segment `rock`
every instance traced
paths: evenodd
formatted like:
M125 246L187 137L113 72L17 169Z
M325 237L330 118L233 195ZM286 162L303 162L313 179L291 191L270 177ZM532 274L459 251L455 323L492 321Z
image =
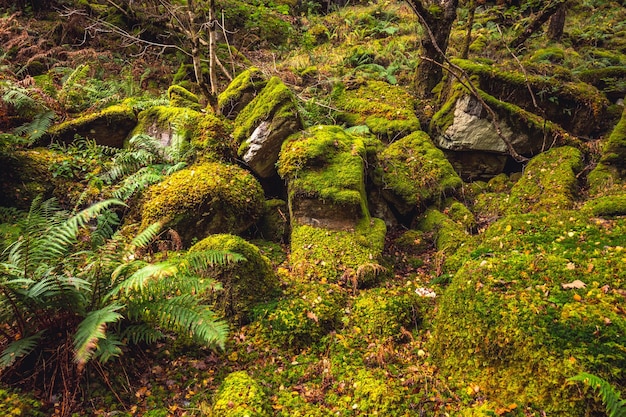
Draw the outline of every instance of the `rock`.
M602 163L615 166L626 173L626 107L622 113L621 119L615 127L603 147L603 155L601 161Z
M266 85L267 81L259 69L255 67L251 67L238 75L218 97L218 106L221 114L230 119L234 120L242 109L248 105Z
M201 107L198 96L185 89L185 88L179 85L171 85L168 90L168 96L170 101L170 105L174 107L186 107L195 110L200 110Z
M275 165L277 161L282 144L288 137L301 129L302 124L295 105L293 94L277 77L272 77L265 87L238 115L234 122L235 126L233 133L234 138L240 145L238 154L256 174L263 178L268 178L276 174Z
M157 139L162 146L180 146L190 141L194 129L203 117L203 114L196 110L185 107L161 106L153 106L139 113L137 126L132 131L131 136L139 134L146 134Z
M132 108L123 104L108 107L100 112L87 114L51 127L48 132L52 139L61 141L67 143L72 143L77 135L84 138L93 140L99 145L122 148L126 139L137 123L137 117Z
M262 215L264 196L262 187L250 173L237 166L211 162L192 166L177 172L168 177L164 181L149 188L141 211L143 228L159 220L178 232L186 246L195 238L203 238L210 234L219 233L240 233L252 225Z
M443 151L446 157L460 177L465 181L488 180L495 176L504 172L507 163L508 157L502 154L495 154L486 152L474 151Z

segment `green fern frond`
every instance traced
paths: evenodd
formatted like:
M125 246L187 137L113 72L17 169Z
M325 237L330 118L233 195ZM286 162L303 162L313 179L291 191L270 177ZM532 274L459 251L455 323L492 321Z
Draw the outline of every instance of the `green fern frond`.
M208 250L204 251L189 252L185 257L185 260L190 273L205 275L210 270L218 266L222 266L246 260L242 255L234 252L215 250Z
M131 246L134 248L144 248L148 246L156 237L160 232L163 226L163 223L157 221L147 227L136 236L131 242Z
M56 113L51 110L46 110L35 115L31 122L26 123L14 129L13 134L20 136L26 136L28 143L33 143L42 137L46 133L52 122L56 117Z
M145 189L151 185L162 181L164 177L163 172L164 170L161 165L150 166L141 168L135 173L124 179L121 185L113 194L115 198L125 200L137 192Z
M33 351L37 345L43 333L43 331L18 340L11 343L4 349L0 355L0 369L4 369L12 365L17 359L26 355Z
M142 268L136 271L130 276L118 285L112 292L114 294L122 293L128 295L132 292L140 293L146 291L147 287L151 282L174 276L178 273L178 267L168 262L156 264L148 264Z
M122 337L127 340L132 344L146 343L151 344L156 342L161 339L165 336L160 330L156 329L152 326L147 324L139 324L128 326L122 333Z
M28 90L25 88L13 83L5 82L0 87L0 91L2 91L2 100L6 103L14 107L20 114L24 115L26 111L31 111L39 107L39 103L32 97L28 94Z
M583 382L592 387L595 391L599 391L600 396L602 401L605 406L608 417L626 417L626 399L620 399L621 394L605 380L597 376L585 372L581 372L575 376L568 379L568 381L577 382Z
M110 333L105 339L100 339L98 343L94 357L98 359L100 363L105 363L111 358L120 356L122 353L121 346L124 346L124 342L121 341L114 333Z
M114 323L124 318L118 311L124 307L118 304L110 304L98 310L93 311L86 315L77 328L74 338L75 361L81 366L88 362L92 357L100 341L107 338L106 333L106 325L110 323Z

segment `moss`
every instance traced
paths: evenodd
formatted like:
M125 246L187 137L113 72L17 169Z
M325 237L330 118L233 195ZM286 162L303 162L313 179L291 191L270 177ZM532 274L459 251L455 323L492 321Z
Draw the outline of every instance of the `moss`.
M434 239L437 250L442 251L447 254L451 254L467 240L468 236L464 226L460 225L445 214L434 208L430 208L418 219L417 228L425 232L434 233Z
M463 227L467 232L470 232L476 228L476 220L472 212L463 204L458 201L452 199L446 202L446 206L443 212L452 220Z
M356 219L369 217L366 200L364 178L365 145L362 138L347 134L340 126L316 126L302 133L294 135L284 142L277 166L279 175L288 181L290 212L292 221L298 221L298 211L308 211L302 208L304 200L322 201L330 208L319 216L309 211L308 215L318 217L327 217L336 212L338 207Z
M202 162L213 161L224 161L233 162L236 157L237 144L233 139L231 135L232 129L232 122L218 117L210 113L206 113L198 121L193 131L191 139L191 145L198 150L199 158Z
M461 186L462 182L441 150L435 147L426 132L418 131L391 144L379 155L379 163L373 174L375 184L382 188L383 196L393 204L401 213L405 214L425 206L429 203Z
M272 415L267 396L260 385L244 371L239 371L231 373L227 376L220 387L215 399L212 411L214 416L227 417L268 417Z
M223 114L230 118L234 118L265 86L267 82L259 69L255 67L251 67L239 74L218 97L218 106L220 110L220 114Z
M613 130L603 148L603 153L601 161L602 163L617 166L621 168L626 168L626 109L625 107L620 120Z
M216 292L211 301L216 312L231 319L238 324L249 320L251 310L256 304L267 301L278 292L278 282L268 258L262 255L258 247L238 236L226 234L216 234L208 237L198 242L189 249L190 252L213 250L223 250L237 253L244 256L245 260L228 266L219 268L216 278L222 285L222 290Z
M597 88L605 93L609 98L623 98L626 93L626 68L622 65L617 66L611 66L603 68L582 71L577 74L581 80L595 86Z
M325 335L339 327L347 301L345 289L335 284L328 284L297 282L289 288L286 296L273 306L264 312L260 322L264 338L272 345L300 349L315 344Z
M277 77L272 77L263 89L237 116L235 120L235 127L233 134L236 141L245 145L245 141L256 127L263 121L272 118L281 118L298 117L294 102L294 98L293 94L285 84ZM240 154L244 151L240 148L239 152Z
M531 62L544 62L546 61L554 64L563 62L565 58L565 51L558 47L552 47L544 48L536 50L533 54L530 59Z
M614 308L624 300L617 289L625 284L621 270L626 222L622 219L590 221L586 214L579 211L560 211L554 214L546 213L518 214L501 219L490 226L456 273L441 299L430 345L436 362L449 381L460 390L477 387L480 396L500 407L515 403L553 415L582 416L589 410L589 403L565 383L566 378L583 370L605 376L621 388L626 358L623 335L626 330L626 319ZM580 279L587 288L569 289L565 285Z
M421 319L418 314L419 308L419 297L413 292L400 289L375 288L361 292L352 305L349 323L352 327L352 331L362 335L367 341L377 341L389 339L400 339L404 337L402 330L409 331L416 328Z
M582 154L578 149L571 147L561 147L552 149L533 158L528 164L521 179L512 187L509 212L525 213L534 210L546 210L553 211L573 208L578 185L577 175L583 167Z
M289 217L287 202L279 199L272 199L265 202L264 211L262 217L257 223L258 232L261 238L276 242L282 242L286 240L289 230Z
M184 107L189 108L195 110L200 110L201 108L198 96L192 93L183 87L179 85L173 85L168 88L168 97L170 101L170 105L174 107Z
M139 134L147 134L156 138L165 146L182 146L190 141L194 133L194 130L205 116L198 111L185 107L159 106L153 106L139 113L137 126L134 128L129 137Z
M380 274L384 272L379 264L381 257L387 227L381 219L361 220L354 231L338 230L332 230L304 225L293 227L291 238L291 262L294 273L323 282L336 283L340 282L350 286L359 286L370 285L380 279Z
M588 201L583 205L583 210L588 210L595 216L601 217L612 216L621 216L626 215L626 193L618 195L612 195L600 197Z
M156 221L161 221L178 232L187 245L194 238L202 238L212 233L240 233L254 223L262 213L264 197L263 190L257 180L248 172L236 166L213 163L205 163L176 172L162 182L151 187L148 191L148 196L142 208L142 223L144 227Z
M620 174L621 170L617 167L608 165L599 162L594 169L587 175L587 181L589 188L589 194L595 197L613 194L613 193L626 190L626 175Z
M42 404L32 398L27 394L23 394L2 389L0 389L0 414L7 417L19 416L42 417L47 414L40 410L42 409Z
M332 97L334 106L341 110L340 120L352 126L361 125L367 125L370 131L382 139L390 141L406 135L421 128L414 109L414 101L407 91L400 87L391 85L381 81L370 81L356 89L348 89L341 84L335 87Z

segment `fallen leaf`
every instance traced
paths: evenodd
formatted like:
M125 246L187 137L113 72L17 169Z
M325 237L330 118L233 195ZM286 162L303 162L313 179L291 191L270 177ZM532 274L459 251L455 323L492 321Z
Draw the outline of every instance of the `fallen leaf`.
M306 315L308 316L306 317L313 320L317 323L319 322L318 318L314 312L308 311Z
M575 280L570 283L561 284L562 288L565 289L581 289L586 287L586 284L580 280Z

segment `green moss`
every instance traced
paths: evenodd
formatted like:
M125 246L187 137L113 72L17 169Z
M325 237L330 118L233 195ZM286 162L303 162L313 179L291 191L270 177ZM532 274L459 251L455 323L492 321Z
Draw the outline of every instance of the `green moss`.
M612 195L600 197L587 201L583 207L583 210L588 210L595 216L601 217L612 216L621 216L626 215L626 192L619 195Z
M452 220L463 227L466 231L470 232L476 228L476 220L472 212L463 204L458 201L452 199L446 202L446 206L443 212Z
M369 217L365 195L364 176L365 145L362 138L347 134L340 126L316 126L304 132L294 135L284 142L277 166L279 175L289 181L290 210L294 221L293 211L298 209L293 207L304 199L311 199L322 200L332 207L347 207L346 211L358 212L358 218Z
M427 134L421 131L417 131L389 145L379 156L379 163L374 172L374 183L382 189L383 196L393 204L402 213L407 213L425 206L429 203L461 186L462 182L441 150L435 147Z
M0 414L7 417L19 416L42 417L47 414L40 410L42 409L42 404L32 398L27 394L23 394L2 389L0 389Z
M340 120L352 126L367 125L371 132L383 139L390 140L403 136L420 129L420 124L414 109L414 100L407 91L400 87L391 85L381 81L370 81L356 89L348 89L341 84L335 87L332 97L334 106L343 111L339 114Z
M268 301L278 291L278 282L268 258L261 254L258 248L241 237L227 234L216 234L208 237L197 243L188 250L191 252L213 250L223 250L237 253L244 256L245 260L231 265L219 268L216 278L222 285L222 290L216 292L211 301L216 311L238 323L249 321L251 309L257 304Z
M263 215L257 224L258 232L261 238L276 242L283 242L287 237L289 231L288 206L284 200L276 199L266 200Z
M521 179L512 187L511 194L509 213L524 213L533 210L546 210L553 211L573 208L578 185L577 175L583 167L582 154L578 149L571 147L561 147L552 149L533 158L528 164Z
M618 167L607 165L599 162L594 169L587 175L587 182L589 186L589 194L595 197L613 194L613 193L626 190L626 175L620 175L620 170Z
M205 163L176 172L162 182L151 187L148 191L148 196L142 208L142 223L144 227L156 221L161 221L178 232L187 245L194 238L202 238L212 233L240 233L258 220L263 208L264 194L259 182L248 172L236 166L213 163Z
M623 386L626 357L623 335L626 330L626 320L615 307L624 301L617 289L624 285L622 267L624 252L626 223L624 219L592 221L581 211L560 211L556 213L515 214L502 219L490 226L456 273L441 299L430 345L436 362L449 381L461 391L478 386L478 395L500 407L515 403L553 415L583 416L592 405L565 383L566 378L583 370L606 376L619 387ZM569 289L562 286L577 280L584 282L587 288Z
M218 104L221 114L227 115L231 114L232 109L239 109L236 113L252 100L253 97L264 88L267 82L259 69L255 67L251 67L239 74L218 97ZM243 106L239 106L238 103L243 100Z
M623 112L620 120L613 130L603 148L603 155L601 161L605 164L614 165L622 168L626 168L626 107Z
M212 411L214 416L227 417L268 417L272 415L267 396L260 385L244 371L238 371L230 374L224 380L217 393Z
M533 54L530 59L531 62L541 62L558 63L562 63L565 58L565 51L558 47L553 46L553 47L544 48L536 50Z
M355 333L362 334L367 341L379 341L389 339L399 339L404 337L402 330L409 331L416 328L421 319L418 314L419 308L419 298L414 292L398 289L376 288L362 292L355 300L351 308L350 323Z
M294 102L294 98L293 94L285 84L277 77L272 77L263 89L237 116L235 120L235 127L233 134L235 140L245 146L245 141L256 127L263 121L272 118L281 118L298 117ZM240 149L239 151L240 155L244 151Z
M171 106L176 107L184 107L189 108L195 110L200 110L201 108L198 96L192 93L183 87L179 85L171 85L167 91Z
M139 113L137 125L129 137L140 134L147 134L155 137L161 141L164 145L180 146L190 141L193 136L194 130L205 116L198 111L185 107L157 106L153 106Z
M191 139L191 145L198 150L199 158L202 162L211 161L233 161L236 157L237 144L233 139L231 135L232 129L232 122L218 117L211 113L206 113L198 121L193 131Z
M332 230L304 225L293 227L291 238L291 262L293 270L296 274L311 278L317 281L334 283L341 282L349 286L357 286L370 285L377 280L384 271L379 264L382 252L386 230L384 221L372 217L371 221L367 219L361 220L354 231Z
M445 214L434 208L430 208L419 218L417 227L424 232L434 233L434 239L436 248L446 254L451 254L465 242L468 238L468 234L464 226L456 222Z
M297 282L288 289L287 296L270 308L264 311L260 323L263 336L270 344L290 348L304 348L314 344L331 331L337 329L340 325L347 301L346 296L346 290L335 284L326 284L302 282Z

